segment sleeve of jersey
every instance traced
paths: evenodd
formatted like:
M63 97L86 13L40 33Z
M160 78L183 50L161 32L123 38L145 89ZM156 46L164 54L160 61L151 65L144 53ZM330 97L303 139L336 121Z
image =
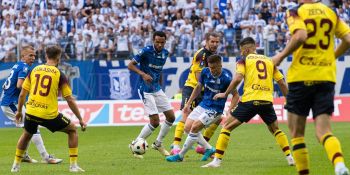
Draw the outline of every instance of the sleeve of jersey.
M71 96L72 94L72 92L70 86L69 87L68 81L65 75L61 72L59 83L59 87L61 90L63 98L64 97Z
M294 34L294 32L298 29L302 29L306 30L306 26L302 19L298 16L298 14L297 9L291 9L287 11L287 22L289 29L290 33L293 34Z
M139 54L136 54L133 58L133 60L137 62L138 63L140 63L141 60L145 51L145 48L141 49L138 53Z
M236 63L236 73L241 73L239 74L245 75L245 60L242 59L240 60Z
M277 81L278 81L284 78L283 74L279 71L277 67L275 66L274 70L274 74L273 77L274 75L274 80Z
M202 54L199 53L195 55L193 60L192 67L192 71L195 72L201 72L204 67L204 60L202 60Z
M18 79L25 79L26 75L27 77L28 71L28 67L23 67L23 69L19 71L18 75Z
M335 34L337 38L342 38L347 34L350 32L350 29L348 25L342 20L338 18L337 24L335 30L336 28Z

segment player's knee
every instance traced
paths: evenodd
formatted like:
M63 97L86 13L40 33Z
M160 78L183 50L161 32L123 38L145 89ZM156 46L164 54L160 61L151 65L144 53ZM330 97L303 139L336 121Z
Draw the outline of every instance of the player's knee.
M150 120L150 124L155 128L157 128L159 125L159 120Z

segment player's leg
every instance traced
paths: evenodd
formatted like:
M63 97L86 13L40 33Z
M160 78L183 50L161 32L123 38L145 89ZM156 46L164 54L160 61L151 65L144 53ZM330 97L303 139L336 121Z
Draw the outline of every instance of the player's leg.
M25 150L26 150L31 139L33 134L36 133L38 126L37 122L32 120L27 120L27 117L24 117L24 129L22 134L17 144L16 151L16 153L13 165L12 164L11 172L19 172L20 167L20 163L21 163L23 158L25 154Z
M78 166L78 134L76 126L67 118L61 114L59 114L55 119L51 120L43 125L44 126L48 128L51 132L60 131L66 133L68 136L68 144L69 150L70 164L69 171L72 172L85 172L85 170L84 170Z
M290 145L289 147L288 139L286 135L283 131L279 129L278 124L277 117L273 107L272 103L270 104L262 104L258 106L259 110L258 111L259 116L262 118L271 134L275 137L276 141L279 145L286 157L286 159L288 163L288 165L293 166L295 163L292 155L291 154Z
M332 134L330 122L330 116L327 114L321 114L316 117L315 120L316 131L316 135L319 141L324 147L329 159L335 167L335 171L336 175L350 174L349 173L349 171L345 165L340 141Z
M165 117L165 121L161 125L160 131L155 142L152 144L152 148L158 150L161 154L165 156L169 156L170 155L168 151L166 150L165 149L162 143L164 138L168 133L175 119L175 115L173 111L173 109L169 101L168 102L168 98L162 90L158 91L159 92L154 93L154 97L157 109L157 111L164 113Z
M41 134L39 128L35 134L34 133L31 140L35 145L42 158L42 162L44 163L53 164L57 164L62 162L64 160L56 158L52 155L48 154L48 152L46 150Z
M217 122L211 124L208 128L205 128L203 135L204 138L208 143L209 141L220 124L222 120L221 116L220 119L216 121ZM205 152L205 148L203 146L199 145L196 148L196 152L200 154L204 154Z
M289 90L287 96L287 102L284 108L288 110L288 125L291 136L292 154L295 161L296 168L299 174L309 174L309 155L305 141L304 137L305 133L306 118L309 114L312 104L312 99L314 95L314 88L308 84L304 84L304 82L297 82L288 84Z
M195 142L197 142L198 137L198 133L191 133L191 130L192 126L196 120L193 119L193 117L191 119L190 116L193 116L195 114L197 114L195 109L195 111L191 113L189 117L190 118L187 118L185 125L185 132L188 133L188 134L183 147L179 151L179 152L171 156L167 156L166 159L167 161L172 162L182 161L183 160L184 156L192 147Z
M329 159L335 167L335 174L338 175L350 174L348 169L345 165L340 141L332 134L331 123L331 115L334 111L334 88L335 84L328 82L326 83L321 83L316 85L317 92L313 99L314 103L312 107L313 115L315 120L316 134L318 140L324 147Z
M15 114L17 111L17 106L13 104L12 104L8 106L1 106L1 108L6 117L10 120L15 123ZM32 159L29 155L27 151L29 147L30 144L27 144L27 148L26 146L25 151L22 161L22 162L33 163L37 163L38 161L34 159ZM24 125L23 120L22 122L18 124L16 122L16 127L21 128L23 128Z
M175 130L173 143L172 146L171 154L176 154L181 150L180 145L184 131L184 129L185 123L189 115L189 113L185 112L182 110L190 96L193 90L193 88L192 87L184 86L182 93L182 99L181 103L182 117L181 119L176 126Z

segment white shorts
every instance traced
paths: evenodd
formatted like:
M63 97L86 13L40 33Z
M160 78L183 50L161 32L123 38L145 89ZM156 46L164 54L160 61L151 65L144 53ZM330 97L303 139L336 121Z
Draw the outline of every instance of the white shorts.
M162 113L173 109L168 99L168 98L162 90L152 93L148 93L144 92L142 93L139 89L139 95L144 104L145 112L148 115L152 115Z
M198 120L202 122L205 127L207 127L211 124L215 122L221 117L221 113L219 113L215 111L206 109L200 106L197 106L190 114L188 117L190 119L195 121Z
M7 118L15 123L16 118L15 117L16 112L18 107L17 103L16 105L10 106L1 106L1 109L4 114ZM16 124L17 127L23 127L24 125L23 120L22 118L22 122L18 125ZM23 108L24 109L23 112L23 117L25 114L25 109Z

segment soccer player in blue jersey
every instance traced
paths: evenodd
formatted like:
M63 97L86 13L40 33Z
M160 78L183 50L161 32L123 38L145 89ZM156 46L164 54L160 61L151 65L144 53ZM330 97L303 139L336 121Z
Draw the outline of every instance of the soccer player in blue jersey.
M15 116L17 109L18 99L24 80L27 75L29 67L32 65L35 59L35 52L32 46L24 46L21 51L21 61L18 62L13 66L9 76L3 85L3 91L1 95L1 108L6 117L15 122ZM56 164L62 162L62 159L58 159L47 153L40 133L39 128L31 139L33 143L34 143L42 158L42 162L50 164ZM26 151L22 162L35 163L39 162L30 157ZM20 124L16 124L17 127L23 127L23 122Z
M222 64L220 55L212 55L208 57L208 67L202 70L200 76L198 83L191 95L184 108L184 110L189 111L192 103L195 99L201 92L203 87L204 89L203 100L199 104L190 114L185 123L185 128L190 128L190 131L185 131L189 133L184 145L182 149L179 154L174 155L166 157L166 160L170 162L175 162L182 161L187 151L197 142L205 147L205 152L201 160L202 161L206 161L211 155L215 153L215 149L205 140L203 136L200 132L204 127L206 127L220 119L224 109L226 101L226 98L221 99L217 100L213 100L214 95L218 93L224 92L229 86L231 81L231 77L228 71L222 69ZM231 103L233 104L237 103L239 97L237 91L235 90L231 93L234 95Z
M153 45L147 46L142 49L133 59L128 65L128 69L135 72L141 76L139 83L139 94L144 104L145 112L149 115L150 123L145 125L141 131L137 138L141 138L145 139L152 134L152 133L159 125L159 113L164 113L166 119L162 125L158 136L156 140L152 145L152 148L159 151L162 155L167 156L169 155L168 151L163 147L162 143L164 138L169 131L175 119L173 109L167 97L161 88L160 84L163 67L169 55L169 53L164 47L166 40L166 36L164 32L156 31L153 36ZM144 158L140 155L133 154L138 158ZM140 64L140 69L135 65Z

